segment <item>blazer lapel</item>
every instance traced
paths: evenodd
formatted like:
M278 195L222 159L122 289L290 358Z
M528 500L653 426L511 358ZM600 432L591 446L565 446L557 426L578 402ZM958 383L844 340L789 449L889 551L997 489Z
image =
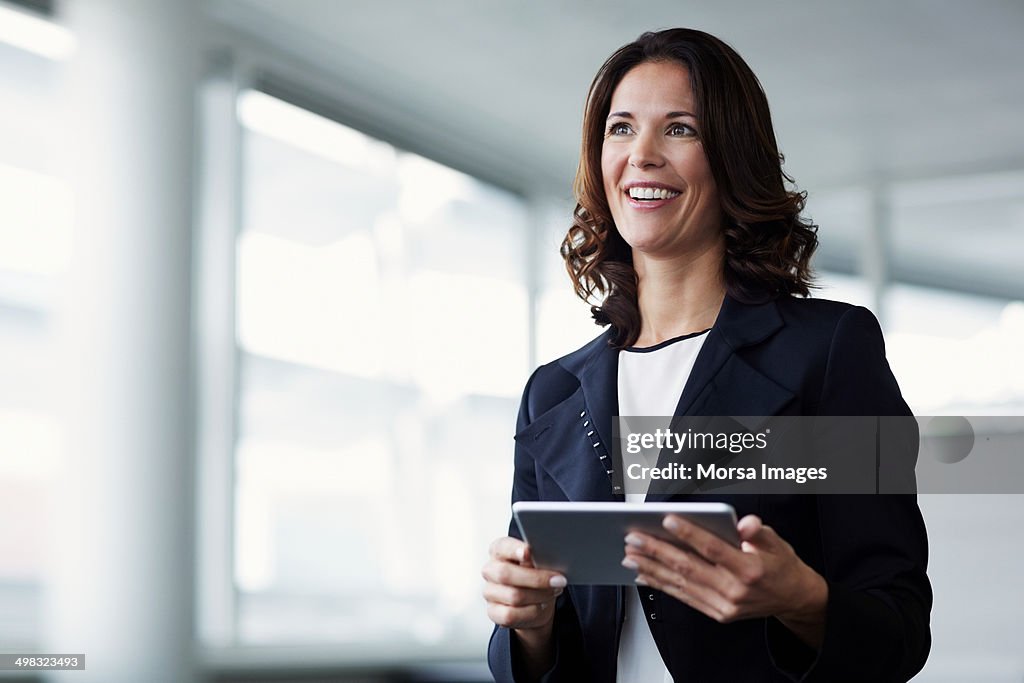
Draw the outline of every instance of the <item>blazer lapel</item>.
M778 384L741 358L735 351L765 341L783 327L784 323L774 302L753 305L743 304L727 296L715 324L704 343L677 404L673 429L682 429L682 419L700 416L729 418L733 428L739 426L753 432L768 417L778 414L795 397L792 392ZM664 488L674 489L676 494L690 492L697 488L697 483L684 486L652 486L646 499L650 502L669 500L674 496ZM678 461L680 457L664 449L659 455L658 467L663 467L670 462ZM691 419L686 426L696 427Z
M739 362L760 378L781 389L770 380L735 356L736 350L765 340L779 330L784 324L774 301L753 305L743 304L726 295L718 317L699 353L676 408L675 415L708 414L700 409L708 403L713 393L724 392L729 396L719 396L716 402L724 408L733 403L728 397L741 395L754 396L758 387L750 387L730 381L713 382L728 364Z
M610 449L612 441L612 418L618 414L618 351L605 344L596 349L579 376L584 398L589 415L593 418L590 422L599 437L600 443Z
M617 387L618 352L606 344L610 335L606 331L580 354L573 354L562 361L562 367L579 379L580 388L570 396L537 418L515 438L517 442L531 452L536 461L554 479L570 501L613 501L623 499L613 488L613 467L611 454L612 418L618 411Z

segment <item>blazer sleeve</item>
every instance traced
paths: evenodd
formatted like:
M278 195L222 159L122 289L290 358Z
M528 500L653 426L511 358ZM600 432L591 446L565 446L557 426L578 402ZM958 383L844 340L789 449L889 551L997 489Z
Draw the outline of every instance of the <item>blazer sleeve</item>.
M552 668L541 677L540 683L554 683L558 681L571 681L587 668L583 652L583 639L578 617L571 600L570 590L566 589L557 599L553 631L555 658ZM522 683L529 680L521 671L522 665L516 637L509 628L495 626L488 646L488 664L496 683ZM512 502L538 500L535 463L527 451L516 442L515 449ZM531 395L531 391L543 393L543 381L537 379L543 369L542 365L530 378L525 388L518 415L516 433L522 431L532 421L531 406L537 405L537 397ZM509 535L522 539L517 526L513 519L509 526Z
M775 619L767 620L769 650L777 666L797 681L908 681L924 666L931 644L929 620L933 594L926 574L928 537L914 494L878 494L874 495L818 495L817 504L825 577L829 588L824 639L816 655ZM844 314L834 329L818 410L820 415L881 416L912 416L886 360L882 335L876 319L867 309L856 307ZM909 463L916 459L918 434L915 424L904 445Z

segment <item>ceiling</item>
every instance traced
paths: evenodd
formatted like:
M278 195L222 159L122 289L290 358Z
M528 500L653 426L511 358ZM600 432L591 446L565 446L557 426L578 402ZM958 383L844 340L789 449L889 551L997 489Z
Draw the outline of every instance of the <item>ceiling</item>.
M701 3L658 0L630 4L605 0L493 1L449 0L377 0L371 3L324 0L211 0L206 7L223 25L351 85L361 98L378 102L378 119L441 146L454 151L450 159L467 158L493 168L509 187L568 199L576 163L583 101L594 72L613 50L648 30L681 25L707 30L729 42L750 64L765 86L788 172L813 195L831 188L924 178L953 178L966 174L1024 170L1024 77L1024 4L1016 0L984 0L969 3L932 0L821 2L739 0ZM982 216L974 236L1013 241L1012 250L1024 254L1024 180L1017 180L1000 200L996 216ZM929 238L929 225L906 227L911 243ZM996 271L1013 275L1012 263L996 263L1007 248L988 255ZM1016 217L1008 232L1003 215Z

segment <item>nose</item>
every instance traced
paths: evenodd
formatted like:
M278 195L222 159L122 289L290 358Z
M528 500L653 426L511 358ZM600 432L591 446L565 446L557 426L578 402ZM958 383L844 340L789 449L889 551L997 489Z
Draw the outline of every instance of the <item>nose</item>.
M629 155L629 164L634 167L640 169L651 167L659 167L664 165L665 161L664 157L660 148L658 136L647 131L635 136Z

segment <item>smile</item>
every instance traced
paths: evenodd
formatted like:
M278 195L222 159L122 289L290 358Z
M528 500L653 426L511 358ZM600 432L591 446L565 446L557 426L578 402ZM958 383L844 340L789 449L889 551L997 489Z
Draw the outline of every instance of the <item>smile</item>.
M674 198L680 194L680 192L665 188L636 186L628 189L627 192L631 199L639 200L643 201L648 200L661 200Z
M627 203L630 207L641 210L652 210L660 208L670 203L682 193L679 191L665 187L649 186L637 186L628 187L624 192L627 198Z

